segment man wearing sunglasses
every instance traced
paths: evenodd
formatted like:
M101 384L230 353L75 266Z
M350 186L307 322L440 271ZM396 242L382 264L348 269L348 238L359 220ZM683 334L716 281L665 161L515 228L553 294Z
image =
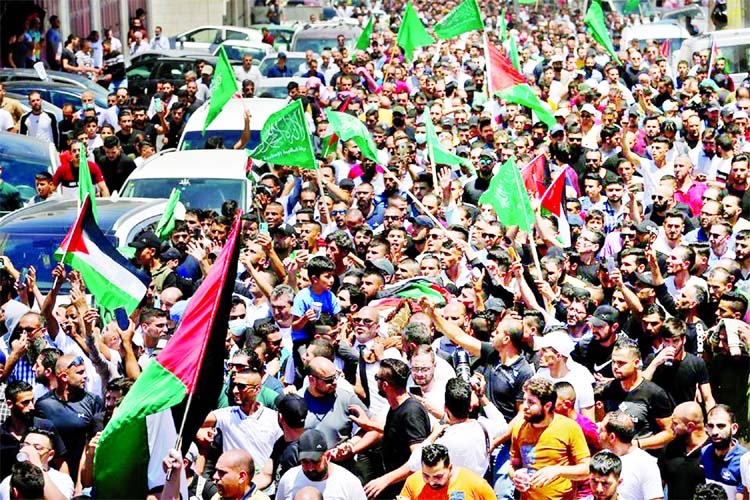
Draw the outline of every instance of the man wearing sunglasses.
M5 357L5 363L0 381L12 382L18 380L22 380L33 385L35 379L33 368L36 360L43 349L52 345L48 338L44 320L41 315L33 312L28 312L21 317L11 335L8 343L10 348Z
M88 442L101 428L100 420L94 417L105 409L101 398L90 393L85 390L87 375L83 357L67 354L59 357L55 369L58 384L55 390L49 392L37 400L35 413L39 417L47 419L53 423L64 443L67 450L65 458L72 477L77 477L80 459Z

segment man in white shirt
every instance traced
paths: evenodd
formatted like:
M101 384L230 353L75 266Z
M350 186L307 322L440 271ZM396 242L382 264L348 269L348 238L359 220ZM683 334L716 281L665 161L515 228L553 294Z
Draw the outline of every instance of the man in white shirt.
M154 37L151 41L150 46L151 50L168 50L170 47L170 43L168 38L162 35L162 26L155 26Z
M292 500L297 492L303 488L312 486L323 494L323 498L329 499L363 500L367 498L361 483L357 477L344 468L329 461L326 454L327 448L326 440L322 433L314 429L303 432L298 441L300 465L290 469L280 479L276 493L276 500Z
M257 67L253 65L253 56L250 54L244 54L242 65L234 68L235 76L238 81L242 82L246 80L252 81L257 89L261 76Z

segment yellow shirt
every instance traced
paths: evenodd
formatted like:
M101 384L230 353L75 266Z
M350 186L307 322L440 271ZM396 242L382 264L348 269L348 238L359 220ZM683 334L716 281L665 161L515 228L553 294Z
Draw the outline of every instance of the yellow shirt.
M510 457L514 469L526 468L530 470L530 474L545 467L552 466L569 466L578 464L591 456L582 430L578 424L573 420L561 415L555 414L549 426L545 428L536 428L524 421L513 427ZM545 487L539 488L532 488L520 495L523 500L541 500L552 499L567 500L575 498L575 488L570 480L558 477Z
M454 498L461 498L465 500L494 500L497 498L492 488L484 479L475 473L463 467L453 466L458 468L458 472L455 477L450 480L446 488L435 490L425 484L421 470L413 473L406 481L400 495L411 500L448 500ZM453 493L462 493L462 496L454 496Z

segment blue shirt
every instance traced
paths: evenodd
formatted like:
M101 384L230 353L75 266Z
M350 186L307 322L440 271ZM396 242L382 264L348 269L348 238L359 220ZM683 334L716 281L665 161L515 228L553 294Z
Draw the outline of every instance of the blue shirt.
M706 481L720 484L724 489L730 499L735 498L735 493L744 493L744 487L741 480L740 463L741 457L749 451L743 447L734 439L734 446L731 451L723 457L718 457L714 452L714 444L709 444L702 449L701 453L700 464L704 470Z
M292 309L292 315L296 317L301 317L305 315L306 311L313 308L313 303L318 302L322 304L321 312L328 313L334 315L341 312L341 308L335 295L330 291L326 291L319 295L314 293L310 287L306 287L298 292L294 299ZM295 343L300 340L304 340L311 337L305 330L292 330L292 339Z
M292 77L293 73L291 69L287 66L282 70L276 63L268 69L267 78L275 78Z

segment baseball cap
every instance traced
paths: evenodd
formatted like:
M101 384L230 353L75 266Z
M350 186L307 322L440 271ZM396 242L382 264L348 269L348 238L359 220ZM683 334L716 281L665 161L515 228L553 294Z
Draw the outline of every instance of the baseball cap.
M720 111L721 107L717 100L711 100L707 105L707 106L706 110L710 112L711 111Z
M420 216L410 218L409 220L413 225L430 228L436 227L434 223L428 216L424 215L418 215Z
M284 52L279 52L277 55L277 59L282 59L280 58L286 59L287 57L286 53Z
M558 125L553 126L551 130L550 131L550 135L553 136L560 133L565 133L565 129L562 125L558 124Z
M715 92L719 92L719 88L715 81L712 79L704 79L699 85L700 88L709 88L713 91Z
M659 229L657 225L653 221L649 220L645 220L636 226L636 231L640 233L644 233L656 235Z
M205 64L202 69L201 72L202 75L209 75L209 76L213 74L213 67L207 64Z
M581 113L588 113L592 115L596 115L597 111L595 107L591 104L587 103L583 105L581 109Z
M276 407L278 412L289 426L293 428L298 428L303 427L308 413L308 406L306 400L297 394L289 394L280 396L276 400Z
M172 247L171 247L161 254L161 259L164 261L176 259L180 259L180 253L176 248Z
M407 113L405 108L402 106L396 106L392 108L392 113L395 114L401 114L402 116L406 116Z
M739 110L734 112L733 117L732 115L733 120L742 119L748 119L748 113L745 111Z
M649 271L642 273L633 273L635 280L641 284L649 287L653 287L655 286L652 273Z
M594 311L593 315L589 318L589 322L594 326L601 326L610 325L617 321L619 315L619 311L613 307L608 305L601 305Z
M161 247L161 243L158 237L151 231L144 231L139 233L133 241L129 243L129 247L130 246L137 249L150 248L154 248L158 249Z
M506 307L505 303L502 299L495 297L489 297L485 303L485 310L492 311L497 313L501 313L505 311Z
M365 265L366 268L375 270L380 273L384 275L391 276L395 273L395 269L392 262L386 259L382 258L380 259L376 259L372 261L367 261Z
M328 446L324 436L319 430L311 429L304 432L300 437L298 441L299 455L300 460L304 459L318 461L327 450Z
M487 148L484 148L480 153L480 157L483 156L490 158L495 162L497 162L497 156L494 151L491 150Z
M568 334L565 330L555 330L543 336L537 337L534 340L534 346L535 350L539 350L543 348L551 348L564 357L570 357L570 353L574 350L575 345Z

